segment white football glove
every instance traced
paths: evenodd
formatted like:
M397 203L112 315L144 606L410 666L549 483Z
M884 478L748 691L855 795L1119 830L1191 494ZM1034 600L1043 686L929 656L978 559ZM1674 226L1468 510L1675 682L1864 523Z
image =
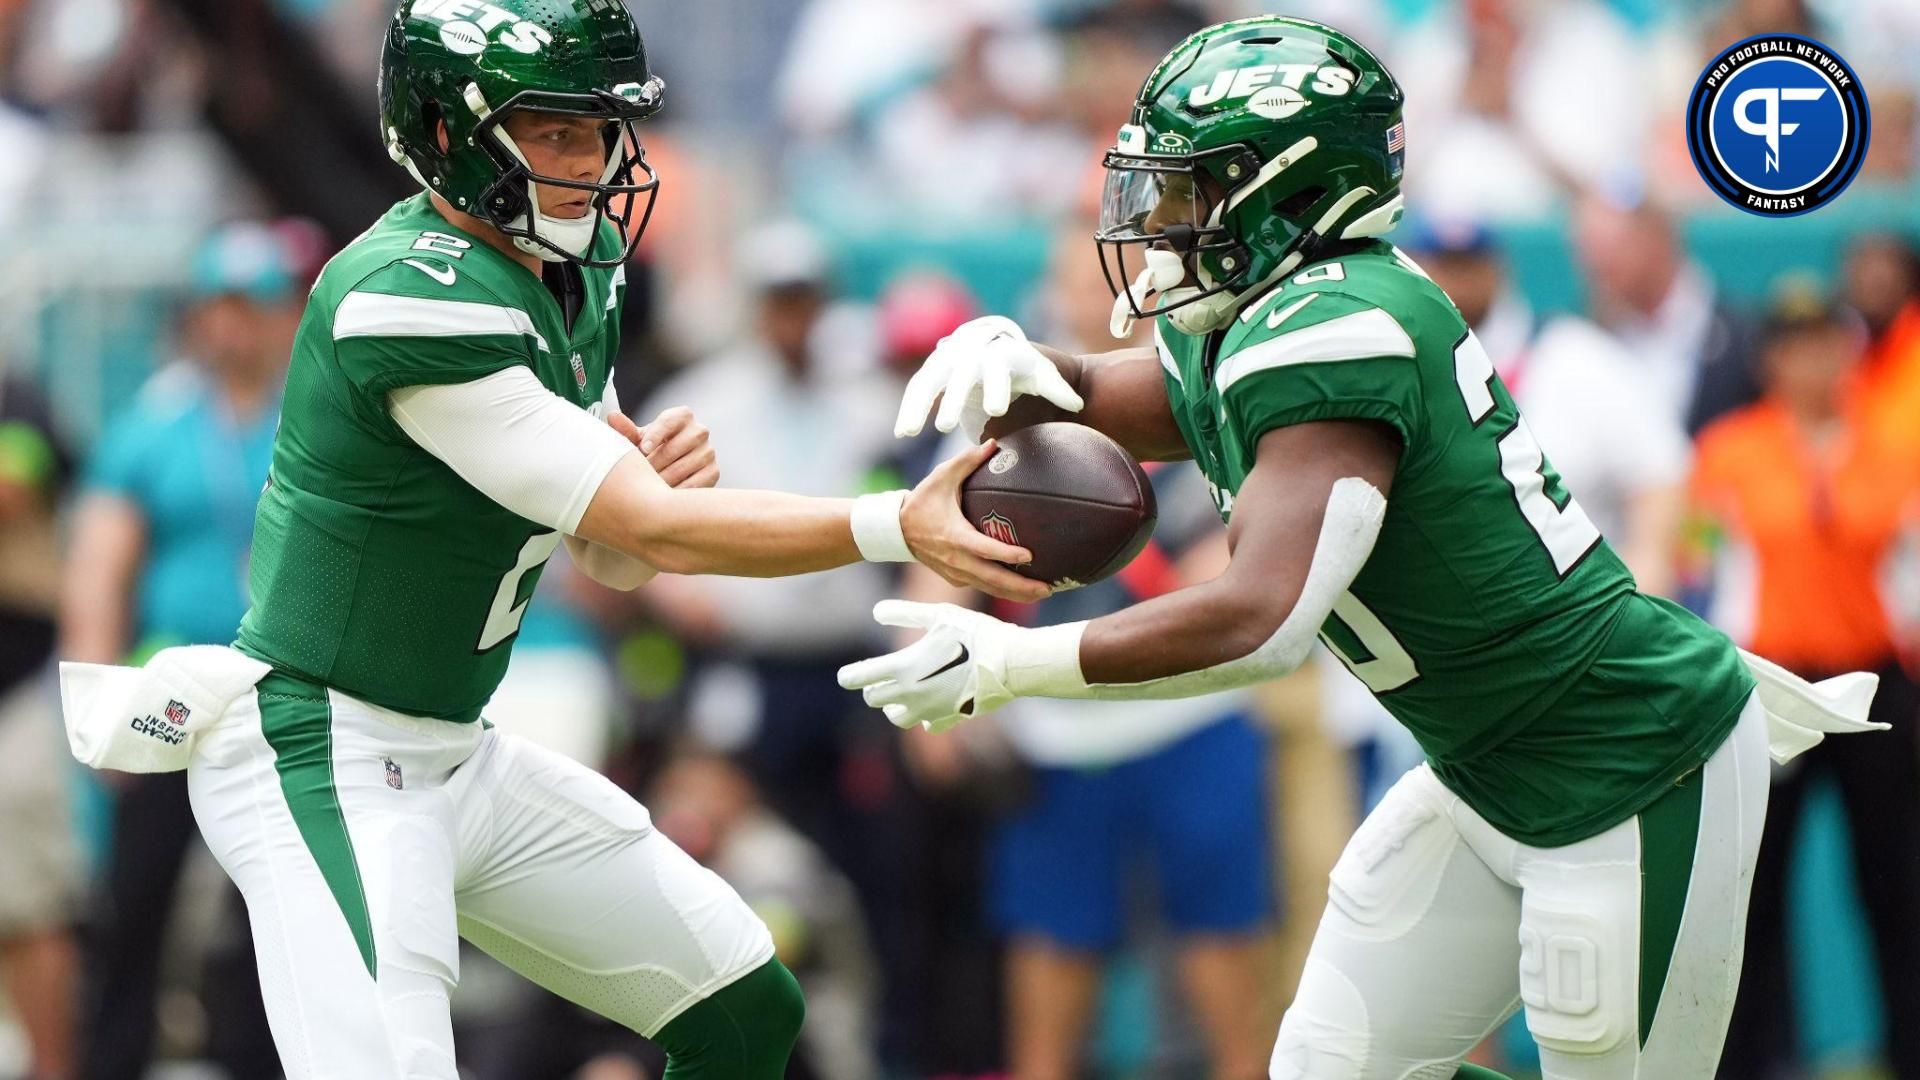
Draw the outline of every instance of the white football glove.
M1014 397L1037 394L1070 413L1082 410L1084 402L1052 363L1030 343L1016 322L1001 316L984 316L967 322L942 339L906 387L894 431L897 438L919 435L935 399L944 395L934 423L938 431L948 434L961 426L972 440L978 443L989 419L1005 415Z
M943 731L972 716L993 711L1018 696L1006 686L1010 646L1022 629L976 611L950 604L931 604L889 599L876 604L873 617L884 626L923 628L926 635L893 653L842 666L837 677L844 688L861 690L868 705L881 709L895 726L907 730L917 725L934 732Z

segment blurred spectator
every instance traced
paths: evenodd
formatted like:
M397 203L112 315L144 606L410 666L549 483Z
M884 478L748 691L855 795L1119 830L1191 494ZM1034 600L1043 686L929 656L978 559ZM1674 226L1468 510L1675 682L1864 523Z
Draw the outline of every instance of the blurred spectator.
M1730 1080L1769 1080L1791 1069L1796 1057L1793 993L1786 939L1788 877L1802 805L1810 786L1825 776L1836 781L1852 836L1854 878L1873 935L1890 1061L1898 1078L1920 1077L1920 988L1910 976L1920 965L1920 693L1899 660L1899 627L1880 590L1879 576L1920 509L1920 460L1882 453L1859 423L1858 402L1847 395L1847 380L1861 357L1865 334L1855 318L1812 292L1784 294L1765 330L1763 401L1727 414L1700 435L1692 491L1717 555L1715 621L1744 646L1813 680L1852 670L1877 670L1881 679L1870 718L1893 725L1889 734L1849 747L1844 740L1824 744L1775 776L1753 889L1741 990L1719 1075Z
M1673 221L1660 209L1644 199L1630 204L1591 194L1576 207L1573 226L1576 253L1586 276L1592 317L1621 342L1631 363L1641 408L1657 410L1695 433L1716 416L1758 397L1751 324L1722 297L1704 270L1687 256Z
M944 224L1062 209L1077 194L1073 185L1060 180L1080 175L1088 160L1088 148L1052 106L1058 91L1058 54L1052 40L1028 31L993 25L982 19L959 36L957 52L933 82L888 104L873 120L874 161L882 188L908 208Z
M903 385L950 332L980 314L978 301L963 284L937 271L906 272L889 285L875 307L882 366ZM917 437L892 443L887 456L903 485L909 477L925 476L936 464L946 439L930 424Z
M1872 100L1875 137L1871 140L1861 168L1860 178L1868 184L1893 188L1897 191L1909 188L1920 174L1920 92L1911 86L1892 85L1877 89Z
M1863 235L1853 243L1846 260L1846 288L1848 300L1864 321L1869 338L1866 353L1857 371L1857 400L1864 411L1862 419L1876 442L1891 451L1920 458L1920 318L1920 251L1904 238L1893 233Z
M82 888L80 859L68 813L64 743L49 666L55 646L55 612L60 566L54 520L56 504L69 478L70 463L55 432L46 405L31 383L0 373L0 968L7 998L25 1033L29 1057L27 1080L69 1080L76 1075L75 1011L80 963L72 938L73 908Z
M894 392L873 368L870 330L859 311L834 304L827 255L816 236L803 226L784 222L755 232L742 251L742 271L753 280L757 322L750 340L681 372L634 413L649 418L670 405L686 405L709 428L726 486L761 487L819 495L857 495L887 446L894 406ZM761 710L745 719L744 733L713 737L723 745L744 738L771 741L766 751L777 759L818 737L845 711L834 675L842 658L856 655L871 633L870 608L887 588L884 568L858 565L823 574L776 580L662 577L641 594L674 629L694 644L745 659L760 675ZM778 767L798 767L809 781L820 776L794 760Z
M885 730L837 685L838 667L862 655L872 636L871 606L888 593L891 572L878 564L858 564L826 573L779 579L662 576L636 595L680 638L709 661L695 677L689 708L691 735L705 746L737 753L771 808L814 842L859 886L891 977L897 974L899 921L908 915L895 902L907 871L903 850L918 842L898 812L899 791ZM710 430L725 486L768 488L824 496L851 496L868 489L888 449L897 391L876 367L869 314L835 301L828 255L811 229L787 221L762 227L746 238L738 265L753 289L755 324L750 338L670 379L636 414L650 417L669 405L688 405Z
M1164 55L1183 38L1213 21L1207 12L1183 0L1148 0L1144 2L1096 3L1076 5L1083 10L1069 12L1063 21L1065 62L1062 113L1076 126L1086 143L1082 168L1059 178L1064 181L1084 172L1097 172L1098 152L1110 143L1124 122L1143 82ZM1082 206L1083 211L1094 212L1098 206Z
M852 122L858 110L878 93L898 87L940 64L944 51L963 31L977 5L936 0L808 0L801 15L777 81L782 114L790 129L803 136L827 134Z
M1586 182L1640 161L1649 123L1640 48L1629 26L1601 0L1559 0L1550 4L1519 0L1466 0L1460 3L1431 5L1429 17L1404 29L1392 65L1406 92L1409 201L1431 212L1501 219L1540 219L1553 210L1574 177Z
M280 234L263 226L237 225L217 232L202 249L193 268L193 296L179 323L183 359L156 374L130 409L110 423L91 460L76 518L61 614L62 656L105 664L135 660L170 644L231 642L246 607L245 578L257 494L265 482L298 296L295 267ZM112 831L90 949L86 1080L139 1080L153 1051L161 947L189 842L195 835L183 773L115 776ZM269 1077L278 1073L245 933L236 935L237 975L207 979L211 1051L236 1076Z
M1261 1013L1258 936L1271 925L1273 874L1265 792L1266 737L1251 716L1252 695L1234 692L1178 701L1089 703L1035 699L1013 703L996 718L1016 758L1030 770L1031 795L995 830L988 901L995 926L1006 935L1008 1063L1014 1080L1065 1080L1082 1075L1105 960L1126 941L1130 893L1153 893L1176 942L1181 989L1204 1040L1213 1076L1229 1080L1263 1076L1272 1038ZM1095 617L1181 585L1217 576L1226 560L1225 537L1202 475L1182 464L1153 473L1160 514L1152 544L1115 579L1057 595L1023 615L1023 620L1050 623ZM1058 230L1033 336L1071 352L1123 347L1107 330L1110 305L1085 222L1071 222ZM980 741L909 733L905 741L923 779L952 785L981 763ZM910 597L969 602L970 595L915 567L903 588ZM1151 865L1151 886L1140 880L1143 862Z
M1495 237L1480 223L1436 221L1401 240L1454 301L1570 491L1634 573L1642 592L1671 593L1674 549L1681 525L1689 449L1678 421L1662 410L1645 408L1631 358L1612 336L1579 315L1537 316L1508 280Z
M1232 1080L1264 1076L1272 1037L1260 1009L1260 935L1271 926L1273 880L1266 803L1266 738L1251 715L1252 695L1232 692L1172 702L1071 702L1037 699L1012 703L995 718L1005 738L1032 772L1031 795L1000 827L992 849L990 904L995 925L1009 937L1006 964L1009 1068L1014 1080L1068 1080L1082 1075L1105 962L1126 941L1132 894L1152 894L1174 939L1181 990L1205 1044L1211 1076ZM1188 465L1158 468L1152 476L1161 511L1154 542L1117 578L1050 598L1021 619L1048 624L1094 617L1194 581L1210 579L1226 565L1225 539L1202 476ZM968 752L960 740L911 733L907 738L923 774L956 776L963 768L943 759ZM904 590L910 598L965 603L970 596L915 567Z
M1705 36L1717 48L1755 35L1771 33L1788 33L1818 37L1824 36L1823 28L1817 25L1809 4L1802 0L1735 0L1725 5Z
M674 760L655 783L648 801L657 826L684 850L729 882L771 928L778 957L795 973L807 998L807 1022L797 1050L810 1074L820 1080L874 1080L878 1075L872 1022L879 988L859 903L850 882L835 870L819 849L762 804L748 775L723 757L692 752Z

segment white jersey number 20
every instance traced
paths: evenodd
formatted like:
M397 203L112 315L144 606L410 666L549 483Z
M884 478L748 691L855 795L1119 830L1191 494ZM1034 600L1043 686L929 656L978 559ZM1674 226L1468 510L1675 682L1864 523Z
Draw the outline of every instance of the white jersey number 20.
M1563 578L1601 539L1600 532L1572 497L1561 506L1546 491L1545 456L1523 419L1519 421L1497 439L1501 473L1514 492L1520 514L1552 560L1556 573ZM1418 678L1417 664L1391 631L1358 600L1347 593L1333 611L1372 656L1358 663L1328 641L1349 669L1376 694L1392 691ZM1456 382L1471 423L1479 426L1496 408L1492 389L1494 365L1477 338L1470 331L1454 349Z
M1562 577L1602 539L1599 532L1571 495L1562 507L1545 490L1545 456L1522 418L1497 440L1502 474L1513 489L1522 516L1541 541L1552 560L1557 574ZM1493 363L1475 335L1469 332L1454 349L1455 378L1470 420L1477 426L1495 410L1491 385L1494 373Z

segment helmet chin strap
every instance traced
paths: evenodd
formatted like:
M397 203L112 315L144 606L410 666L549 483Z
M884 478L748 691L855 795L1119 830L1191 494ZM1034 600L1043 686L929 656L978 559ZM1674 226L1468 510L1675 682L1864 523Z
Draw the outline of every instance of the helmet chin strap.
M1168 249L1149 248L1144 252L1145 268L1132 284L1116 300L1112 310L1109 330L1116 339L1128 338L1137 320L1136 312L1145 307L1149 296L1156 293L1171 299L1178 293L1195 291L1178 288L1188 275L1186 265L1179 253Z
M537 214L538 226L535 232L549 244L541 244L527 237L512 237L515 248L548 263L559 263L567 261L562 251L578 257L585 257L591 248L599 215L590 212L581 218L573 219L556 218L545 214ZM517 229L529 229L528 215L523 213L509 223L510 227ZM528 199L537 200L537 195L530 190Z
M1147 306L1149 296L1157 294L1159 301L1173 307L1166 314L1176 329L1185 334L1194 335L1209 333L1230 321L1250 294L1250 290L1224 291L1202 296L1212 284L1202 270L1202 287L1182 285L1188 273L1179 253L1166 249L1148 249L1145 253L1146 268L1114 304L1109 329L1116 339L1128 338L1137 320L1136 311ZM1290 255L1259 285L1273 280L1298 265L1302 257L1298 252Z

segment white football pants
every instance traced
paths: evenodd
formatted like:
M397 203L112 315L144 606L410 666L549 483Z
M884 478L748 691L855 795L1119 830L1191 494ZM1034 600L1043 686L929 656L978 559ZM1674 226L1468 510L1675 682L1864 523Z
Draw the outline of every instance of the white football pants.
M409 717L273 673L201 740L188 774L193 809L208 845L246 898L270 1025L289 1080L456 1080L447 991L458 979L458 938L463 936L534 982L650 1037L691 1005L766 963L774 954L768 930L727 885L653 830L647 810L602 776L550 751L485 726Z
M1638 816L1589 839L1558 848L1533 848L1503 835L1447 790L1424 764L1405 775L1359 828L1331 874L1329 900L1296 996L1282 1024L1270 1067L1272 1080L1449 1080L1464 1055L1523 1004L1547 1080L1710 1080L1716 1070L1740 974L1749 891L1766 808L1769 764L1764 716L1751 700L1735 730L1702 768Z

